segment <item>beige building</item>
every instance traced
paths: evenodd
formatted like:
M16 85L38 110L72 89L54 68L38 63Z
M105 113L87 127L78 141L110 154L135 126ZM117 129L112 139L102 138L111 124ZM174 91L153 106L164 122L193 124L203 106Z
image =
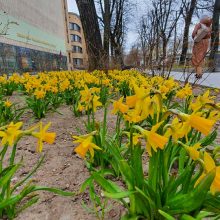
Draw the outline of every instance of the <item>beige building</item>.
M0 36L0 72L5 71L31 71L48 70L67 69L68 58L67 50L70 50L69 45L68 13L67 4L66 0L0 0L0 18L1 22L0 29L0 33L4 32ZM4 28L8 26L8 28Z
M69 34L70 46L71 50L68 50L68 58L70 61L69 65L69 69L86 69L88 65L88 57L86 49L86 45L84 35L80 18L77 14L70 12L69 13L68 19L69 21Z

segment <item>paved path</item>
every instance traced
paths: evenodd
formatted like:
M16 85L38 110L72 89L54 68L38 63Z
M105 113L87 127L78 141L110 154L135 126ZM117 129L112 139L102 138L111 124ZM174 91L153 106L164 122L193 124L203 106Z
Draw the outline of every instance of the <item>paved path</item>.
M201 85L202 85L215 88L220 88L220 72L217 72L213 73L204 73L202 79L196 80L194 74L191 74L189 78L189 82L194 83ZM184 74L180 72L171 72L171 76L175 79L181 81L185 81L185 80L189 74L190 73L186 73Z

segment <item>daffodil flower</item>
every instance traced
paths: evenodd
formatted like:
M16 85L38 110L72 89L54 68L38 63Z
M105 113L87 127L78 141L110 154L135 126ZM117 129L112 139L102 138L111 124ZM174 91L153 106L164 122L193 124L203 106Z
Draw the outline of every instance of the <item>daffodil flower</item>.
M201 116L202 113L197 113L193 112L191 115L183 113L177 110L173 110L173 109L168 111L172 112L177 115L184 121L182 130L185 131L186 135L189 132L191 127L197 130L203 134L206 135L208 135L211 131L215 123L215 121L213 120L207 119Z
M5 106L9 108L12 104L9 100L6 100L4 103Z
M181 143L185 148L189 154L190 158L192 158L194 160L198 160L200 157L200 151L197 150L201 148L201 143L196 143L195 145L191 146L187 146Z
M154 125L150 131L146 130L139 126L135 126L133 127L140 131L143 136L146 140L146 146L147 152L148 152L151 157L152 155L152 150L150 149L154 148L153 149L156 153L158 148L163 149L168 141L168 138L164 136L157 134L156 132L163 122L157 123L159 124Z
M45 142L49 144L53 144L55 140L56 134L57 133L51 132L47 132L47 131L49 128L51 124L52 123L48 123L44 128L41 121L40 123L39 130L40 128L39 132L32 132L32 136L36 137L38 140L37 150L38 152L42 152L43 146L43 142Z
M22 133L22 130L19 129L22 127L23 123L21 122L19 122L15 124L12 121L10 124L5 127L5 129L1 130L0 131L0 137L2 137L1 145L4 146L7 144L10 146L13 146L16 142L18 138Z
M178 117L174 118L171 124L165 126L166 129L165 136L169 138L170 137L172 136L174 142L177 142L179 139L184 137L188 132L188 129L186 132L184 122L179 122L178 118L176 118Z
M220 166L216 166L215 163L215 162L211 156L206 152L205 152L203 157L204 167L204 171L203 173L198 180L197 179L196 185L210 172L214 170L215 170L215 177L212 183L210 188L210 192L214 195L215 193L220 192Z
M93 159L94 155L94 150L102 150L102 149L93 143L93 135L97 132L93 132L87 135L81 136L73 136L74 139L76 139L72 142L75 143L80 143L75 149L74 151L84 159L88 151L89 151L90 154Z
M214 120L207 119L203 117L199 116L195 114L191 114L193 115L186 115L184 116L188 125L201 132L202 134L207 135L211 132L212 127L214 126L215 122Z
M140 142L140 138L142 138L142 135L141 135L137 133L133 133L132 140L134 147L136 145ZM123 134L127 135L127 136L129 140L129 144L128 142L127 147L130 143L130 132L123 132Z
M123 97L121 97L118 101L114 101L113 104L113 108L112 113L115 114L119 112L123 113L123 114L127 112L128 110L128 106L124 104L123 103Z
M197 98L195 102L190 105L191 108L194 112L199 110L200 109L206 104L213 104L214 102L213 98L214 99L216 97L212 96L214 97L210 97L210 92L208 89L203 95L199 95Z

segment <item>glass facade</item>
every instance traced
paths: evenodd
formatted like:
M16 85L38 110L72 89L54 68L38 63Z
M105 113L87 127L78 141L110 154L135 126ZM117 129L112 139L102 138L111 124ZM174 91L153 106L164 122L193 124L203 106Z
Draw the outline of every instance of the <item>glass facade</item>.
M57 70L61 69L66 70L67 68L67 60L66 56L62 56L62 54L54 54L46 52L39 51L27 48L10 45L2 43L0 43L0 72L1 74L7 72L25 72L46 71Z

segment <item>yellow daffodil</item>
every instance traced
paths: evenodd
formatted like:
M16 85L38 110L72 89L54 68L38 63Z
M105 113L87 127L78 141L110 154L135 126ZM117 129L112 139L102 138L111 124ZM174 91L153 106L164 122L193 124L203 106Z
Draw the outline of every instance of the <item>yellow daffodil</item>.
M142 135L141 135L137 133L133 133L132 140L134 146L138 144L140 142L140 138L142 138ZM128 137L129 141L128 146L130 143L130 132L122 132Z
M9 108L12 104L9 100L8 100L4 102L5 107Z
M176 142L179 141L177 140L184 137L188 132L189 131L185 132L184 127L184 123L179 122L178 118L176 117L172 122L169 126L168 124L165 134L165 136L168 137L172 136L172 137L175 143Z
M151 157L152 155L152 150L150 149L154 148L153 149L156 153L158 148L163 149L168 141L168 138L164 136L162 136L156 133L156 132L163 122L157 123L159 124L154 125L150 131L146 130L145 130L139 126L134 126L136 129L140 131L143 136L146 140L146 146L147 152L148 152Z
M115 114L119 112L123 113L123 114L127 112L128 110L128 106L124 104L123 103L123 97L122 97L117 101L113 102L113 108L112 113Z
M94 132L87 135L81 136L74 136L72 137L76 140L72 142L75 143L80 143L75 149L74 151L84 159L88 151L89 151L90 154L93 159L94 155L94 150L101 150L101 148L94 144L93 141L93 135L96 133Z
M195 102L190 105L191 108L194 112L199 110L200 109L206 104L213 104L214 102L213 98L214 99L216 97L212 96L214 97L210 97L210 92L208 89L203 95L199 95L197 98Z
M186 86L181 89L176 93L176 97L182 99L183 99L187 97L192 95L192 89L190 85L188 83Z
M188 117L187 121L191 127L192 127L197 130L201 132L202 134L207 135L210 133L212 128L215 123L215 121L211 120L198 116L194 114L193 114L189 116L186 117Z
M7 144L10 146L13 146L16 142L18 138L22 133L23 132L19 129L22 127L23 123L21 122L19 122L15 124L12 122L7 126L6 127L6 128L2 130L0 130L0 137L2 138L1 145L3 146Z
M220 120L220 111L216 110L212 110L214 111L211 111L208 117L209 120L218 121Z
M93 111L96 112L97 108L102 106L102 104L103 103L99 102L99 97L95 95L92 100L92 104L91 104L86 107L90 109L93 108Z
M202 113L192 113L191 115L182 113L176 110L169 110L172 112L178 115L179 115L184 122L183 130L185 130L185 133L189 132L191 127L197 130L203 134L206 135L208 135L211 131L215 123L215 121L213 120L207 119L203 117L201 117Z
M52 123L48 123L44 128L41 121L39 127L39 132L32 132L32 135L38 139L37 151L40 152L42 152L43 146L43 142L45 142L49 144L53 144L55 140L56 134L57 133L51 132L47 132L47 131L49 128L51 124Z
M41 99L45 97L46 93L45 91L41 90L37 90L34 92L34 97L35 95L36 99Z
M124 116L123 116L125 120L129 122L130 123L137 123L141 121L141 116L136 114L136 111L134 110L129 110L126 115L125 113Z
M198 160L200 157L200 151L199 153L198 149L201 148L201 144L200 143L196 143L195 145L190 147L186 147L187 152L188 151L190 158L192 158L194 160Z
M211 185L210 190L213 195L218 192L220 192L220 166L216 166L215 163L215 162L211 156L206 152L205 152L203 157L204 167L204 171L203 173L198 180L197 179L196 185L210 172L214 170L215 170L215 177Z

